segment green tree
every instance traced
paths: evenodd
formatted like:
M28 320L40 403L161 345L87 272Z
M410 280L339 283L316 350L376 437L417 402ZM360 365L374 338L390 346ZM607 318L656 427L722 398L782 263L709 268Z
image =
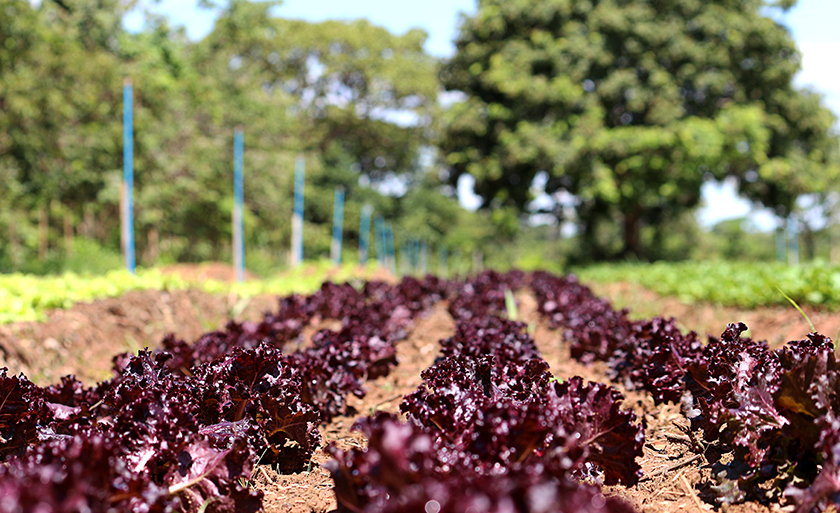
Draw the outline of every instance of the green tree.
M119 250L122 167L122 84L129 77L134 85L135 240L141 266L169 261L192 261L230 258L232 191L232 138L237 125L245 131L245 228L249 267L258 261L263 270L284 262L289 245L295 158L306 156L306 257L328 253L334 188L342 185L346 190L345 239L349 246L357 242L361 207L368 204L399 228L403 225L434 241L458 228L459 221L473 218L452 199L439 196L439 184L426 186L431 127L437 112L438 62L422 50L426 35L418 29L395 35L366 21L312 23L276 18L270 11L279 2L225 1L213 31L201 41L191 42L182 28L173 27L165 17L147 13L145 26L138 34L125 31L120 21L134 0L10 0L0 11L0 189L0 269L22 268L43 239L58 241L64 232L61 220L82 226L112 252ZM57 271L66 255L50 250L51 267ZM396 195L394 183L402 189L420 187L423 193ZM9 251L8 240L17 240L20 247ZM424 222L425 209L436 214ZM466 245L471 237L455 237Z
M364 20L314 23L273 17L269 9L278 3L234 0L226 4L212 32L190 50L192 66L207 90L195 93L203 116L230 130L239 123L246 127L246 206L255 224L245 231L261 233L261 244L287 248L290 235L288 219L291 206L294 160L298 154L306 157L307 181L305 207L305 256L328 254L335 186L345 187L347 243L356 241L362 203L371 203L379 214L396 215L394 199L384 197L371 187L396 178L406 184L421 172L420 153L429 142L428 127L432 123L437 92L437 62L422 50L426 35L417 29L397 36Z
M278 2L253 2L234 0L224 10L213 32L195 48L196 68L205 76L221 77L225 90L247 98L259 96L256 117L246 108L230 113L241 122L273 117L265 108L261 98L279 96L291 99L290 104L273 116L295 117L296 123L278 134L285 139L294 134L300 138L305 150L315 151L320 157L333 163L340 161L343 154L351 155L358 171L376 182L394 175L409 176L418 170L418 155L421 147L428 144L427 127L431 125L438 90L437 61L423 51L426 33L416 29L401 35L393 34L364 20L314 23L271 17L269 10Z
M5 207L19 210L14 216L14 232L9 233L10 238L27 240L28 225L35 211L41 225L39 238L40 254L44 256L50 232L46 228L51 218L62 217L69 228L82 216L83 205L96 201L110 171L119 165L120 125L112 122L118 115L119 104L115 102L122 79L119 70L119 41L121 16L132 2L75 0L66 2L45 1L36 7L25 1L12 1L4 5L0 19L3 28L0 40L0 134L0 168L9 178L3 194Z
M441 72L445 88L463 93L466 99L450 108L440 142L452 184L465 174L473 175L485 208L511 207L527 212L535 176L545 172L544 192L549 195L570 194L586 255L597 257L649 256L643 237L645 226L655 229L698 205L703 181L736 177L741 195L775 209L780 216L788 216L798 195L825 188L838 174L838 137L831 129L834 119L815 93L795 89L790 81L798 69L800 57L786 28L763 14L771 6L760 0L480 0L477 15L463 19L456 54ZM619 232L619 245L602 234L606 232ZM552 210L561 219L565 208Z

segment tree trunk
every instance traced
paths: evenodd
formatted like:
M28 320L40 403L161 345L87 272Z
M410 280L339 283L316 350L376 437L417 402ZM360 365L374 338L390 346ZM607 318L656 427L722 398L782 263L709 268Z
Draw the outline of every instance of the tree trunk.
M800 262L800 249L799 242L800 242L798 225L797 221L789 218L788 223L787 238L788 236L788 265L797 266Z
M9 222L10 253L10 257L13 269L16 271L20 263L20 247L16 230L16 221L13 217Z
M807 223L803 223L805 227L802 233L802 240L804 244L804 257L806 261L813 261L815 256L816 248L815 236L813 231Z
M72 255L74 251L73 243L74 231L72 215L69 209L65 207L63 215L63 225L64 245L65 255Z
M47 206L43 205L40 210L39 215L39 259L42 261L46 260L49 246L48 234L49 224L49 211Z
M148 243L147 251L148 259L147 264L152 266L156 265L160 253L159 244L159 233L156 227L151 227L147 235L147 245Z
M90 238L95 238L95 218L93 210L90 206L86 206L84 210L84 219L81 232L85 237Z
M641 219L637 208L632 211L624 214L624 246L622 254L625 258L632 255L640 259L642 258L641 244L640 237Z
M108 225L108 222L113 219L112 214L107 211L111 209L105 208L100 213L100 219L94 224L94 233L95 237L100 243L105 244L109 237L109 229L113 227Z
M473 272L478 273L483 271L483 253L477 250L473 252Z

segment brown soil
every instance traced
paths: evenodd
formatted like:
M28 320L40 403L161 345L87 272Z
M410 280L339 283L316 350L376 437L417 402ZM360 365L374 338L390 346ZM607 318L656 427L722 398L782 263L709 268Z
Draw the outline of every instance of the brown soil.
M143 291L50 313L46 322L0 326L0 367L7 366L12 373L22 372L41 385L56 382L63 374L74 373L88 384L109 376L112 354L156 346L169 331L190 342L205 332L223 327L239 298L218 296L196 291L167 292ZM634 409L645 428L646 445L640 462L645 476L636 487L608 487L605 493L624 497L643 513L716 510L743 513L781 511L754 503L722 508L713 504L707 458L714 456L687 427L687 421L675 405L655 406L648 395L622 390L626 397L625 407ZM401 398L421 384L420 371L431 365L439 350L438 340L451 336L455 324L442 305L438 305L417 323L409 337L397 344L399 364L389 376L370 382L367 397L350 403L358 415L338 417L320 429L324 444L334 442L341 448L365 446L366 440L351 428L355 418L379 410L397 412ZM695 305L687 306L625 284L595 287L597 293L611 297L618 306L640 306L644 314L676 316L686 327L719 335L727 322L741 320L754 327L754 335L774 341L801 337L809 330L795 310L775 309L744 311ZM318 449L307 472L281 476L266 466L256 467L251 483L264 491L266 512L327 512L336 509L330 474L321 467L328 457ZM520 316L528 325L553 374L563 379L577 374L591 381L608 382L603 364L584 366L570 358L568 345L537 316L535 299L526 293L518 296ZM276 299L271 297L251 298L238 319L258 319L264 311L276 308ZM812 315L814 323L835 330L840 322L834 315ZM310 327L304 335L311 335L316 327ZM330 327L330 323L319 323L319 327Z
M454 323L443 305L439 304L423 318L419 319L409 337L397 344L397 355L400 363L392 373L369 383L367 397L360 399L350 396L349 404L361 417L380 410L399 413L399 405L403 396L415 390L421 383L420 372L433 364L439 348L438 340L451 336L454 331ZM254 483L265 492L264 505L267 512L286 512L293 513L326 512L334 510L337 506L332 488L332 480L329 473L320 466L330 458L321 450L314 454L312 469L306 472L290 475L280 475L267 468L259 471ZM339 416L320 430L324 447L333 441L341 449L364 446L366 441L360 433L351 429L356 416Z
M212 281L232 282L236 281L236 274L235 269L231 264L227 264L220 262L205 262L198 264L180 263L167 265L160 270L164 274L175 274L186 281L195 282L214 280ZM245 275L246 280L258 279L254 274L246 270Z
M160 270L164 274L174 274L189 282L199 282L211 280L231 283L236 280L235 270L232 265L221 262L204 262L199 264L185 263L178 263L165 266ZM372 280L377 280L389 282L396 282L395 277L382 267L371 271L363 267L356 269L356 276ZM320 271L313 265L304 265L299 268L289 269L279 274L283 275L310 275ZM246 270L245 279L249 280L260 279L256 275ZM328 279L336 274L337 270L327 270L326 276Z
M121 297L104 299L89 303L80 303L67 310L50 311L45 322L25 322L0 326L0 367L8 367L11 374L22 373L41 386L57 382L62 375L75 374L81 381L90 384L110 377L111 360L114 355L127 351L135 352L146 347L156 347L166 334L173 333L188 341L196 340L203 333L221 328L226 324L234 310L243 309L237 320L261 318L264 312L276 309L276 297L264 296L242 299L235 295L212 295L196 290L177 291L132 291Z
M589 284L597 295L611 300L615 308L629 308L633 318L651 318L655 316L672 317L676 318L683 329L695 331L702 336L711 335L717 337L723 332L727 324L733 322L743 322L751 329L744 334L758 340L765 340L774 348L782 345L789 341L803 339L812 330L807 320L792 306L778 306L749 310L704 303L687 304L675 298L662 296L634 284L627 283ZM817 331L830 337L835 340L840 333L840 313L827 310L814 310L806 307L804 309Z

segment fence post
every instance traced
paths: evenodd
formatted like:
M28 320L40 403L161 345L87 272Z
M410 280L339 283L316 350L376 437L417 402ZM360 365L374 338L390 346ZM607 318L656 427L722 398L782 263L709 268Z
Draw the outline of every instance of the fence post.
M406 266L407 270L407 274L415 275L416 271L416 239L410 238L405 242L407 251L406 252L406 258L407 262Z
M385 241L384 232L384 221L381 216L377 216L374 221L375 229L376 258L379 265L386 265Z
M369 242L370 230L370 223L372 210L371 206L366 204L362 208L361 212L360 227L359 256L359 261L360 265L366 265L369 257L369 252L370 246Z
M337 266L341 264L341 256L343 236L344 199L344 188L340 186L335 188L334 199L333 232L331 250L331 255L333 263Z
M234 132L234 199L233 222L233 256L235 273L237 282L245 282L244 224L244 135L242 127L237 127Z
M133 89L131 79L127 77L124 82L123 93L123 133L124 155L124 210L122 214L123 221L122 225L126 268L130 273L135 274L134 221L133 216L133 186L134 178L133 161L134 157L133 146Z
M449 275L448 250L445 246L441 246L438 250L438 275L444 279L448 279Z
M787 259L787 243L785 229L785 221L783 220L781 225L777 227L775 231L776 253L776 262L785 262Z
M398 261L399 267L400 275L408 275L409 273L408 265L408 261L406 257L407 253L407 243L403 242L400 248L399 263Z
M788 230L788 245L789 249L788 254L788 265L799 265L799 240L798 225L795 219L790 219L789 217L787 226Z
M385 223L385 236L386 258L388 262L388 266L393 274L397 275L396 262L396 255L394 231L391 223Z
M303 261L303 222L304 200L305 168L305 161L303 156L298 156L295 163L294 198L294 208L292 222L292 237L291 260L291 265L294 266L300 265Z
M419 260L420 274L421 277L427 275L428 263L428 249L425 240L421 241L420 250Z

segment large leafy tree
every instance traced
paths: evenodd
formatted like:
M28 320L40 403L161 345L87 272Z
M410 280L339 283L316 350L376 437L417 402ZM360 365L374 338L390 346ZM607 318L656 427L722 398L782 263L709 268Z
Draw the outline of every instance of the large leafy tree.
M96 190L102 186L102 175L94 170L115 168L119 161L114 157L120 130L109 127L109 121L117 114L113 100L122 78L118 74L114 26L119 27L121 15L128 6L116 0L94 3L89 1L45 2L36 10L28 2L15 0L4 6L0 21L4 28L0 34L0 112L0 125L5 135L0 143L1 167L16 170L17 194L7 197L7 201L19 201L26 207L43 206L53 200L76 205L96 199Z
M823 189L838 176L838 140L831 127L835 119L813 92L798 90L790 83L799 66L799 54L786 28L765 15L768 9L791 7L792 1L775 7L761 0L480 0L477 15L463 18L456 53L441 73L446 89L464 93L465 99L451 108L440 142L453 184L464 174L473 175L485 208L506 207L528 212L535 183L544 183L544 192L558 199L571 198L564 209L558 202L552 210L561 219L571 208L589 255L602 258L626 255L647 256L643 235L699 204L701 184L710 179L737 178L741 195L775 209L780 216L788 216L798 195ZM611 247L601 233L618 227L622 242Z
M139 263L155 263L159 255L174 260L226 259L230 252L232 196L232 139L235 126L245 128L245 227L249 266L262 259L267 266L281 262L288 247L295 157L306 156L306 257L328 253L335 186L345 187L347 239L351 244L358 235L360 211L365 202L397 224L406 200L379 193L376 184L409 186L426 174L421 159L436 109L438 62L423 51L425 34L417 29L398 35L364 21L315 23L277 18L270 11L278 2L235 0L219 2L220 15L210 35L195 43L164 17L148 13L144 29L137 33L126 32L120 20L135 0L12 0L0 10L0 184L0 270L9 268L8 240L23 244L16 260L25 262L40 232L55 240L63 230L57 218L94 227L98 240L116 250L119 243L119 206L122 178L122 83L129 76L134 85L135 224ZM33 221L52 217L37 231Z
M273 17L270 9L279 2L256 2L232 0L226 4L212 32L191 49L191 61L214 103L206 102L207 93L197 94L196 101L215 108L214 117L229 130L239 123L246 127L247 165L248 182L245 206L254 214L248 233L258 233L275 247L287 244L290 234L288 214L291 210L291 195L294 161L299 154L306 157L307 180L305 210L306 256L328 253L334 187L343 186L346 192L347 242L355 240L362 203L372 203L379 214L395 214L392 201L375 193L367 185L397 180L407 184L423 173L420 157L435 108L438 62L423 51L426 34L416 29L399 36L364 20L312 23ZM226 161L219 173L230 168Z
M398 36L365 20L312 22L271 17L270 8L280 2L255 2L232 0L225 9L214 30L195 50L196 68L204 74L222 77L224 88L247 98L253 97L256 113L241 108L238 117L250 121L255 116L267 118L263 98L285 97L290 104L277 117L295 118L294 135L300 136L299 149L312 151L334 163L346 155L352 156L358 171L374 181L393 175L410 175L418 170L418 151L427 141L426 133L434 111L438 85L436 74L438 63L422 49L427 35L419 28ZM288 138L292 127L286 126L282 138Z

